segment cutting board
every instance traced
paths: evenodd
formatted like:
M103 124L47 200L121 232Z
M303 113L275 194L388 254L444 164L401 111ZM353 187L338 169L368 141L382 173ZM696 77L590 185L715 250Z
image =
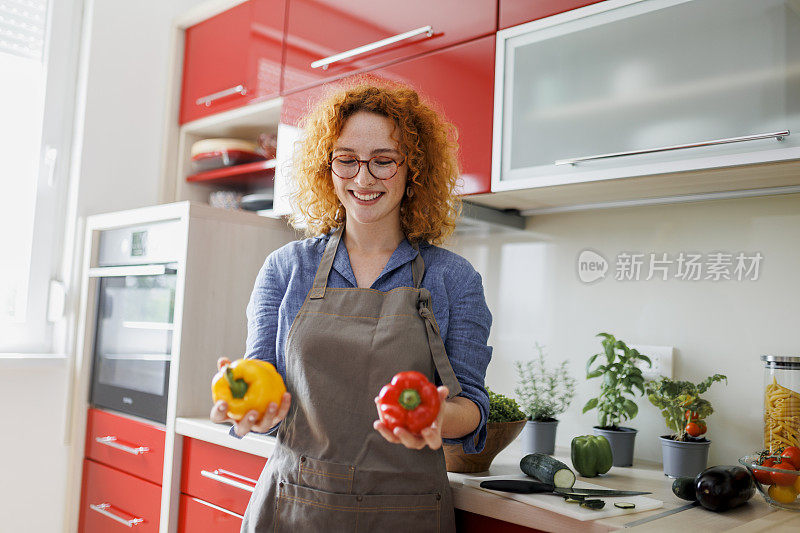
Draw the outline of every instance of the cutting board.
M600 510L585 509L574 503L567 503L562 496L541 493L537 494L520 494L491 490L479 487L480 483L487 480L506 479L518 479L533 480L524 474L514 475L495 476L468 478L463 480L464 485L476 488L507 498L555 512L577 520L584 521L652 510L664 506L662 501L643 496L596 497L606 501L606 506ZM574 488L608 489L609 488L581 481L576 481ZM621 509L614 506L614 501L634 503L635 509Z

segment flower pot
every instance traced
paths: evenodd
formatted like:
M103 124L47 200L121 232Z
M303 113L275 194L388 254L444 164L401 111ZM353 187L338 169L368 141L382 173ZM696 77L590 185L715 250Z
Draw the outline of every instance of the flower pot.
M638 430L626 427L619 427L618 430L610 430L594 426L593 429L595 435L602 435L608 440L612 450L613 461L612 464L617 467L628 467L632 466L635 442L635 438Z
M706 469L709 448L711 441L705 439L702 441L688 442L676 441L670 436L663 436L659 437L661 441L664 473L671 478L684 477L693 477Z
M526 422L525 420L509 422L490 422L486 423L487 435L484 449L476 454L468 454L464 452L461 444L447 444L443 445L447 471L451 472L468 473L482 472L488 470L495 456L512 442L521 432Z
M556 431L558 420L550 421L527 421L522 432L522 450L524 454L541 453L550 455L554 453Z

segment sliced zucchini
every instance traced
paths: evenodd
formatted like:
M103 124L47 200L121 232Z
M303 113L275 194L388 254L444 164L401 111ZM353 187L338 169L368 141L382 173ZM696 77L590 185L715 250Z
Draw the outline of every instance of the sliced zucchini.
M626 502L616 502L614 503L615 507L622 509L631 509L635 508L635 504L634 503Z
M581 507L594 510L599 510L605 507L605 500L595 499L585 499L580 504Z
M548 455L539 453L527 455L520 460L520 469L526 474L542 482L561 488L570 488L574 485L576 478L575 474L567 465Z

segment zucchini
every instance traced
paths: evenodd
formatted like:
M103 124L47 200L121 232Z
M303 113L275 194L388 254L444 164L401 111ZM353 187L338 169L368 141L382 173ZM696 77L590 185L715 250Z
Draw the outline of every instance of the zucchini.
M635 508L635 504L628 502L615 502L615 507L622 509L631 509Z
M605 505L605 501L600 499L587 499L580 503L581 507L594 510L598 510L602 509Z
M575 482L576 478L575 474L568 466L548 455L539 453L535 453L524 456L520 462L520 469L527 475L536 479L541 482L546 483L561 488L572 488Z
M689 501L697 501L695 478L691 477L681 477L674 480L672 487L672 492L679 498Z

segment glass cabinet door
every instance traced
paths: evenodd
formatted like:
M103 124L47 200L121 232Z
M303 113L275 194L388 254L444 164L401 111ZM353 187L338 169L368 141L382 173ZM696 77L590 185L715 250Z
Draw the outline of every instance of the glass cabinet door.
M176 278L175 274L158 275L136 275L100 278L95 353L95 382L102 386L113 387L160 396L165 395L172 349L173 324Z
M500 32L498 47L504 47L503 59L498 62L497 104L503 109L496 116L493 190L501 190L799 158L800 136L800 0L649 0L633 2L623 0L599 4ZM753 140L667 150L663 148L757 135L772 134ZM629 155L614 155L627 152L643 152ZM791 135L778 135L790 129Z

